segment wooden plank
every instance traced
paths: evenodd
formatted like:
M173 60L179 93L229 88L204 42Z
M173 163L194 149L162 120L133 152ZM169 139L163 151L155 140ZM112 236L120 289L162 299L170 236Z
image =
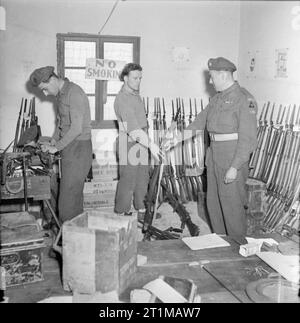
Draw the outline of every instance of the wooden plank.
M249 302L249 299L245 292L246 287L249 283L260 279L267 278L271 273L275 273L275 271L263 261L256 256L253 258L245 258L239 261L231 262L225 262L219 263L217 262L204 265L203 271L204 269L221 284L231 291L236 295L244 302ZM236 294L237 291L240 294Z

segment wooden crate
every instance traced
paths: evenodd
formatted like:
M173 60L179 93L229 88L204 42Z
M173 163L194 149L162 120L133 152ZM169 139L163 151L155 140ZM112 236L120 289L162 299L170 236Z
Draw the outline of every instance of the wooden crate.
M65 290L72 290L81 293L86 293L91 294L99 291L103 293L115 290L120 294L130 283L136 270L137 256L137 221L136 216L125 217L114 215L111 210L100 209L96 210L88 210L71 220L63 223L63 285Z
M50 176L27 176L27 192L28 198L32 198L36 200L51 199L50 180ZM20 199L24 198L24 186L23 177L19 177L11 178L7 177L6 180L6 185L0 185L0 196L2 200L9 199Z
M1 232L0 239L0 263L5 271L5 282L7 287L37 282L43 280L42 262L43 256L43 250L45 246L43 235L34 217L26 212L19 212L17 213L12 213L0 214L0 228Z

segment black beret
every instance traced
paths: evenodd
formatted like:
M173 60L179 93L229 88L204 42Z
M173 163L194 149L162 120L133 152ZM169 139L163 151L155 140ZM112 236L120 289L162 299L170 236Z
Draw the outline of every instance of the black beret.
M54 67L52 66L47 66L34 70L34 72L30 75L30 79L32 86L36 87L39 86L40 83L48 81L50 77L54 72Z
M214 59L212 58L208 60L208 66L209 70L224 71L229 71L233 72L236 71L236 67L233 63L226 59L222 57L219 57Z

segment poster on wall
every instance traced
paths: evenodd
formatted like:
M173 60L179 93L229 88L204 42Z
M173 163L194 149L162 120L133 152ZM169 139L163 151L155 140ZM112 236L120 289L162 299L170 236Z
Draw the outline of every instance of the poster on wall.
M288 48L284 48L282 49L276 49L275 54L276 59L275 62L276 71L275 76L277 78L287 78L288 76L287 66L288 60Z
M125 61L120 61L109 59L86 58L86 63L85 78L88 79L92 79L112 81L119 81L119 76L122 70L126 63Z
M259 54L259 51L248 51L247 53L246 76L248 78L254 78L254 80L257 76L257 66Z

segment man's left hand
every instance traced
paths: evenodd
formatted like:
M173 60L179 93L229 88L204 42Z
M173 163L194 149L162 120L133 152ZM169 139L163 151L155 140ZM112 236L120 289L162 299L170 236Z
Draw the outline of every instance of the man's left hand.
M235 179L236 181L237 175L237 169L233 167L230 167L227 171L224 178L224 183L227 184L233 182Z
M41 148L42 152L49 152L50 154L54 154L58 151L56 147L52 146L49 144L44 144L40 146L42 147Z

